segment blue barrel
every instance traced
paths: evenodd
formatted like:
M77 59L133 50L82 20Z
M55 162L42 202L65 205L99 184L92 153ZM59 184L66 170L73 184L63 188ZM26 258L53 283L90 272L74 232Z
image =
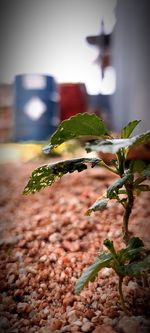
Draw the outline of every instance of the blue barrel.
M60 121L59 110L59 104L58 85L55 80L53 76L49 76L38 74L24 74L22 75L16 75L14 82L14 132L14 141L36 141L45 140L51 136L57 128Z

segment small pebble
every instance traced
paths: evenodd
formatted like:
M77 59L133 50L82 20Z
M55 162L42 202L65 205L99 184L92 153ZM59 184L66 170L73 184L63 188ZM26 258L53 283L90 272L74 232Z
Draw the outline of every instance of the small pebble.
M70 311L69 311L67 315L68 317L68 322L71 323L76 322L74 321L78 320L78 318L76 310L72 310Z
M60 241L62 237L61 238L61 234L56 232L57 233L53 233L53 234L49 236L49 240L51 243L55 243Z
M9 320L5 317L0 317L0 328L3 329L8 329L10 325Z
M46 255L42 255L44 256L40 257L39 261L41 262L45 262L48 258Z
M82 326L81 328L82 332L90 332L93 326L93 324L88 321L86 321Z
M24 303L26 302L22 303L20 301L17 305L17 310L19 313L24 312L26 312L27 306L28 308L28 303Z

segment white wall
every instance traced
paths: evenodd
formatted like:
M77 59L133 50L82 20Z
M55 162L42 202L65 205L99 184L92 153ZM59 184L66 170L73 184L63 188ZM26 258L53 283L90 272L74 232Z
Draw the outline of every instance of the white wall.
M93 82L93 87L97 79L100 86L100 75L98 66L91 64L98 53L97 49L88 45L85 38L88 34L99 34L100 30L101 18L104 16L107 29L112 28L113 20L113 7L117 0L10 0L2 0L0 3L0 41L1 50L0 82L9 82L13 80L15 74L26 73L40 73L51 74L57 77L61 81L74 81Z
M116 10L116 16L117 22L115 27L114 40L114 65L116 69L117 83L117 88L113 102L113 111L114 129L118 130L128 122L134 119L141 119L142 121L138 127L137 132L150 129L150 0L118 0Z

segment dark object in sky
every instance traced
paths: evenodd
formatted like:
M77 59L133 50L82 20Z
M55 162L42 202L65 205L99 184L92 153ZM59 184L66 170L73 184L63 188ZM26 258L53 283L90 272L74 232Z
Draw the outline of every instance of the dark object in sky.
M106 34L102 33L102 34L95 36L87 36L86 39L89 44L97 46L101 49L109 48L110 47L111 35L112 34Z
M104 71L106 67L110 65L110 54L111 40L112 34L105 34L104 29L104 23L102 19L101 24L101 33L98 35L92 36L88 36L86 37L86 41L90 44L99 48L99 53L98 58L94 61L99 64L100 64L102 72L102 79L104 76Z

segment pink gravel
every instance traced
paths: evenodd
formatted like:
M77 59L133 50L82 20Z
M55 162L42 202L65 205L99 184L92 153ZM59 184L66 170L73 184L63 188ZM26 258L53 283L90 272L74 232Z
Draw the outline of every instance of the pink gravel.
M4 164L0 166L0 181L1 185L0 204L0 236L0 333L21 333L82 332L105 333L146 333L150 332L149 308L148 304L150 300L148 287L144 289L136 280L127 278L124 282L124 292L126 304L132 316L127 317L122 311L119 300L117 287L118 281L112 269L103 269L96 280L83 290L79 296L75 294L74 289L76 281L84 270L93 260L99 251L103 249L103 239L108 238L113 239L117 248L122 247L121 236L121 228L123 209L117 204L102 212L97 212L89 217L85 216L86 209L103 193L113 180L114 176L103 170L97 168L65 176L51 187L33 195L23 196L22 192L32 170L42 162L35 163L19 163ZM149 193L143 193L136 200L131 219L131 231L144 240L145 244L149 246L150 216Z

